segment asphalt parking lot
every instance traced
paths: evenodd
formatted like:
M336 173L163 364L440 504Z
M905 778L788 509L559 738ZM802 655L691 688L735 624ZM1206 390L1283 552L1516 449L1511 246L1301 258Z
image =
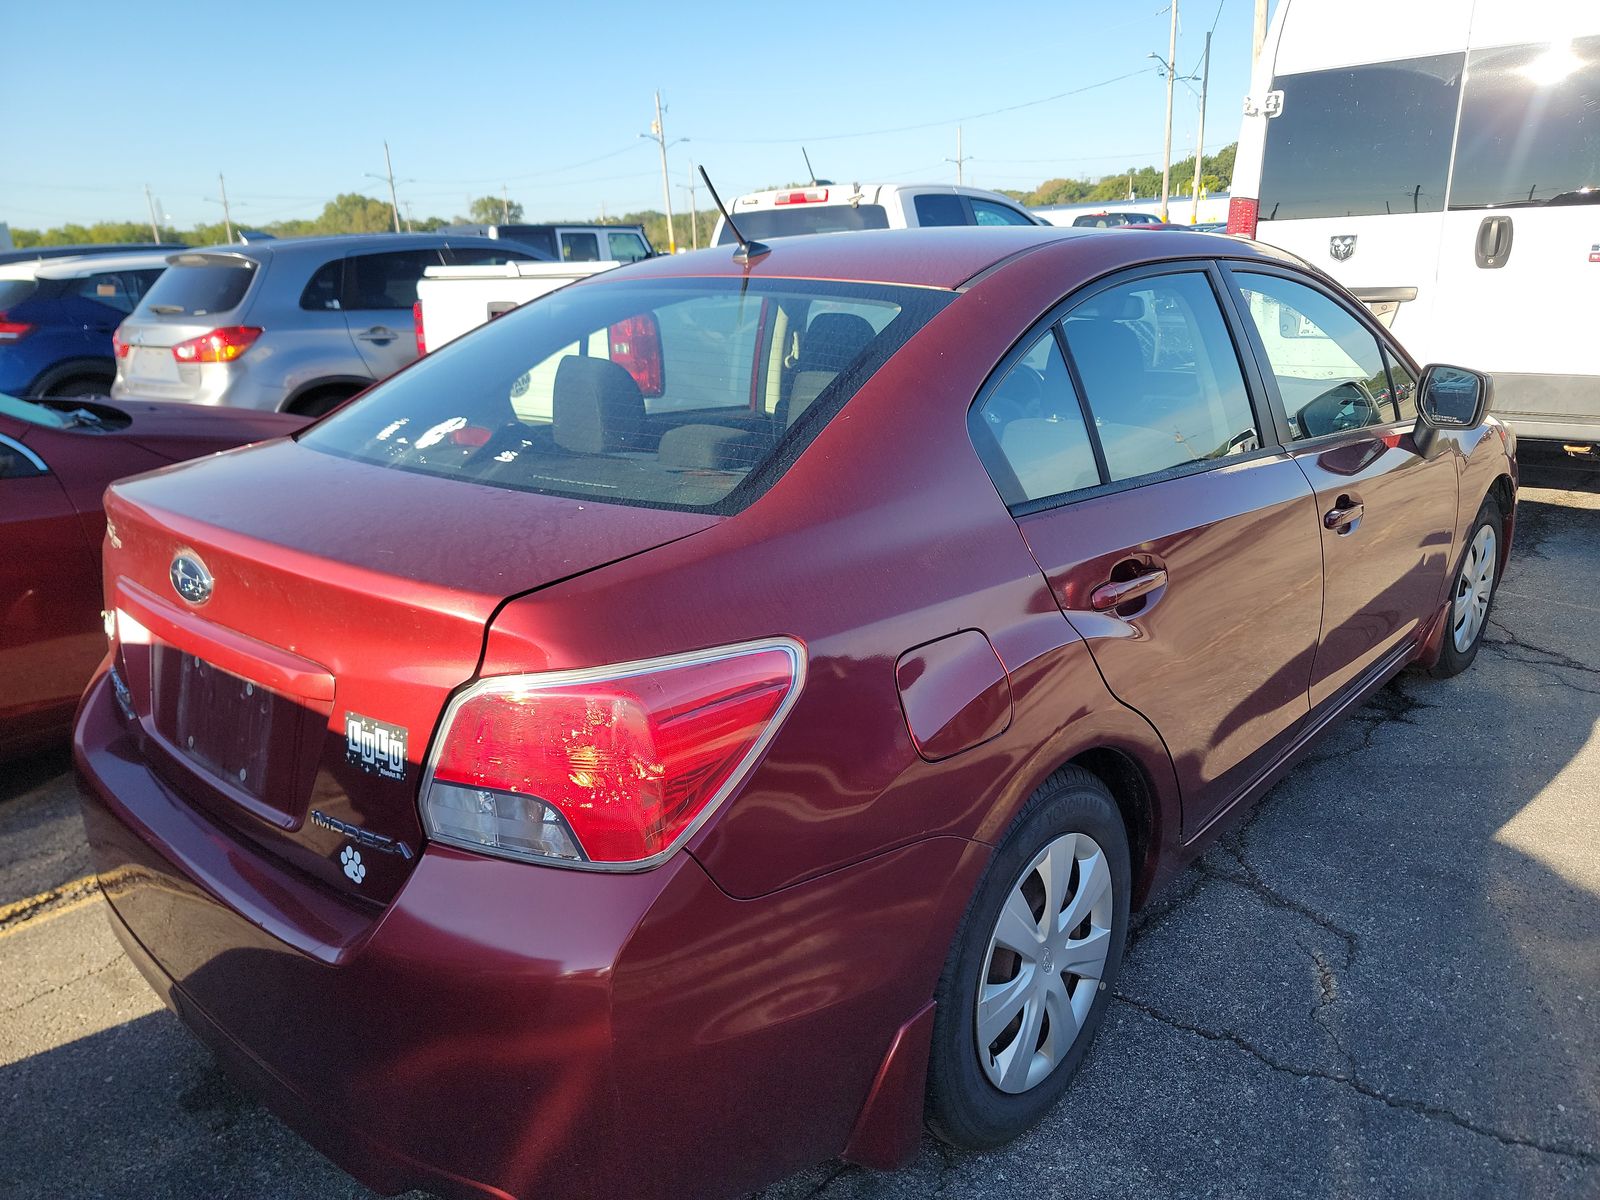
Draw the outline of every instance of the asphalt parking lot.
M1405 674L1339 730L1141 917L1108 1023L1068 1099L1021 1142L989 1155L954 1155L928 1140L911 1166L888 1175L830 1163L767 1188L764 1200L997 1196L1600 1196L1600 599L1600 470L1540 458L1526 463L1516 547L1478 664L1450 682ZM0 765L0 1197L357 1197L369 1195L233 1087L158 1003L117 947L92 885L65 754Z

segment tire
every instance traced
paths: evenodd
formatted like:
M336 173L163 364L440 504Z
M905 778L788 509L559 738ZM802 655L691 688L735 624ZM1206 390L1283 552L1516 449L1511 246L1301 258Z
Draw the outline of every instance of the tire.
M1104 1016L1123 956L1131 893L1128 839L1116 802L1102 781L1079 767L1066 767L1052 775L1022 810L980 882L951 949L938 985L929 1071L927 1124L935 1135L954 1148L988 1149L1009 1141L1037 1122L1062 1096L1080 1066ZM1084 922L1057 930L1054 946L1035 941L1031 963L1004 943L1038 938L1051 891L1048 878L1064 865L1060 912L1082 909ZM1052 1010L1071 1014L1077 1029L1065 1043L1049 1020ZM977 1022L980 987L988 993L989 1012L982 1032ZM1019 924L1019 903L1026 903L1032 929ZM1007 989L1006 984L1026 979L1039 981ZM1067 961L1083 967L1082 973L1066 969Z
M44 394L47 398L70 398L108 395L112 381L90 377L78 376L66 379L49 387Z
M1435 678L1448 678L1465 671L1475 659L1486 631L1500 572L1500 557L1504 534L1504 518L1496 500L1491 496L1485 499L1476 517L1460 561L1453 574L1440 656L1428 673Z

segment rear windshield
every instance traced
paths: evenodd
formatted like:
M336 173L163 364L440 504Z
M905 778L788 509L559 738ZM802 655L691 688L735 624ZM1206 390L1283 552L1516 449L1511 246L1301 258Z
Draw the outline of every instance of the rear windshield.
M21 303L34 293L37 285L33 280L0 279L0 312Z
M735 219L739 229L747 238L758 241L797 235L889 228L888 217L882 205L799 205L739 213ZM717 240L719 244L731 244L737 240L725 222Z
M809 440L882 363L952 297L938 290L869 284L694 279L600 283L569 288L537 300L439 349L306 433L301 442L315 449L393 468L519 490L648 506L736 512L768 487Z
M152 286L140 306L141 314L199 316L227 312L237 307L248 289L257 267L251 259L233 259L222 261L213 259L190 265L181 260L164 271Z

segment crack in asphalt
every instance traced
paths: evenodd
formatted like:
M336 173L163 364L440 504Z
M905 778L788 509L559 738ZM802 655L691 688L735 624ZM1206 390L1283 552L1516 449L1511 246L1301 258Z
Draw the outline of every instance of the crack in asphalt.
M1487 624L1507 635L1502 638L1484 638L1481 645L1492 650L1508 661L1537 668L1545 668L1545 676L1562 686L1589 694L1600 694L1600 690L1584 687L1553 673L1553 669L1600 676L1600 669L1562 652L1528 642L1503 623L1491 616ZM1513 650L1522 652L1521 656L1511 653ZM1536 659L1530 655L1543 656Z
M1389 1108L1449 1123L1474 1134L1494 1140L1509 1147L1529 1149L1600 1166L1600 1154L1572 1145L1513 1134L1473 1120L1442 1106L1386 1092L1364 1081L1352 1071L1335 1072L1297 1066L1279 1061L1244 1037L1230 1030L1215 1030L1177 1018L1148 1003L1116 991L1112 998L1152 1019L1173 1028L1213 1042L1229 1045L1254 1058L1273 1071L1302 1079L1317 1079L1342 1085Z
M1221 869L1210 861L1212 856L1204 856L1194 865L1208 877L1244 887L1270 907L1298 915L1337 937L1345 946L1344 971L1354 967L1361 939L1357 933L1308 905L1284 894L1262 879L1258 871L1247 861L1242 843L1244 829L1240 829L1234 837L1233 845L1226 841L1218 844L1238 863L1241 870L1238 874Z
M82 981L96 976L126 960L125 956L120 949L113 957L105 962L59 983L43 991L34 994L21 1002L0 1010L0 1016L10 1015L30 1006L40 1000L55 994Z
M1364 727L1360 741L1355 744L1307 756L1299 765L1305 767L1333 761L1369 751L1378 731L1391 724L1418 725L1412 714L1418 711L1439 707L1419 699L1406 689L1404 675L1399 675L1373 694L1360 709L1348 715L1344 720Z

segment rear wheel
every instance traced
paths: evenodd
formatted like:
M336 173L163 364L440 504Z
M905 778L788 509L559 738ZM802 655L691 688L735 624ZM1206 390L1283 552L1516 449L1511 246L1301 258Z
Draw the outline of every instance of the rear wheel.
M70 398L108 395L112 380L85 376L80 376L67 379L48 387L43 394L48 398Z
M1441 652L1437 663L1429 671L1434 677L1446 678L1466 670L1474 660L1482 642L1498 582L1504 519L1496 500L1490 497L1485 499L1467 540L1466 548L1453 581Z
M994 858L964 918L936 993L935 1025L929 1072L929 1124L935 1134L953 1146L976 1150L1007 1142L1036 1122L1063 1094L1082 1061L1103 1017L1121 963L1130 901L1130 866L1127 836L1114 798L1099 779L1078 767L1059 770L1031 800Z

